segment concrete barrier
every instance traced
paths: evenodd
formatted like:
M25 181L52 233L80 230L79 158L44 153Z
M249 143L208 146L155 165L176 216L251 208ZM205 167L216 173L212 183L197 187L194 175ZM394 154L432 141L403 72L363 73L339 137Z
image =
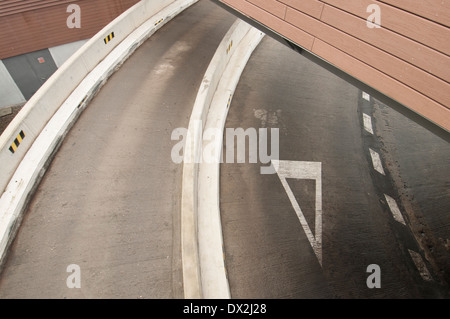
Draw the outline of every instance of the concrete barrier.
M193 3L197 1L175 0L143 0L122 14L87 42L52 75L26 104L21 111L10 124L0 137L0 161L1 165L0 178L0 194L4 191L17 167L36 138L50 119L78 85L108 54L131 33L146 21L166 7L171 4L176 4L180 7L187 3ZM9 150L20 132L24 133L24 137L20 144L14 152ZM106 44L104 39L114 32L114 38ZM83 95L78 103L81 103L85 97ZM161 24L154 27L161 27Z
M182 250L184 289L185 298L229 298L230 296L223 257L220 221L220 215L217 210L210 211L212 218L202 220L198 214L203 200L211 196L216 204L220 198L216 187L209 189L203 188L207 193L199 193L199 171L201 166L203 129L206 125L212 103L223 103L223 97L226 96L225 109L229 101L230 90L234 90L241 73L251 53L263 35L244 22L238 20L230 29L220 44L205 74L194 105L189 124L188 133L186 140L184 159L182 189ZM221 118L223 124L225 123L226 111L213 114ZM212 183L218 187L218 175ZM204 230L210 226L212 227L206 234ZM214 168L218 170L219 162Z
M203 143L204 151L215 150L214 157L203 161L199 164L198 181L198 235L203 297L210 299L218 299L231 298L226 269L224 245L223 240L220 207L220 165L222 157L223 135L226 119L233 95L241 75L252 53L263 37L263 32L251 27L238 45L229 62L223 74L209 108L205 126L203 127L204 132L222 132L207 144Z
M147 0L140 2L125 12L91 39L66 62L38 91L23 108L0 137L0 188L2 195L0 199L0 266L4 261L4 257L21 222L23 212L46 169L68 131L91 99L112 73L153 33L173 17L199 0ZM103 40L114 31L114 37L109 42Z

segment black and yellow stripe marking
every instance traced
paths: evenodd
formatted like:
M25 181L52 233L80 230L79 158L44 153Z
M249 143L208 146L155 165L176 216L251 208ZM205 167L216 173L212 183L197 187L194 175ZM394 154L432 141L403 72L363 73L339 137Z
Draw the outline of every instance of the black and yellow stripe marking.
M81 102L79 104L77 108L80 108L86 101L88 97L89 96L85 96Z
M227 48L227 54L230 52L233 45L233 41L231 41Z
M23 130L22 130L14 141L9 149L13 154L16 152L19 146L25 137L25 132L24 134Z
M229 108L232 98L232 94L230 94L227 105L227 108Z
M164 17L163 19L161 19L157 22L154 24L156 26L160 24L160 23L164 21Z
M114 32L113 32L106 37L104 39L105 44L108 44L115 36Z

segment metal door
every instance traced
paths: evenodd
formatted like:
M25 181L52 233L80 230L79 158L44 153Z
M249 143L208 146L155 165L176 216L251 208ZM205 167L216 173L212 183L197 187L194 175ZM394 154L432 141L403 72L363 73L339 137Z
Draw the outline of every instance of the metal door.
M28 101L31 97L42 85L57 69L57 67L48 49L45 49L2 60L5 66L24 96Z

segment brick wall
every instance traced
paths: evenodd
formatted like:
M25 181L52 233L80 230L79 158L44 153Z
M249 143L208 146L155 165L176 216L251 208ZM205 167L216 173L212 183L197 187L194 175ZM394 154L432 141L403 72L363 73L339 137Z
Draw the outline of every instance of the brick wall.
M5 0L0 2L0 59L2 59L85 39L90 38L123 12L140 0L25 0ZM81 11L81 28L68 28L67 19L72 13L67 11L68 4L76 4L80 6Z
M219 0L230 7L257 21L303 48L319 56L340 69L404 105L442 127L450 132L450 0L265 0ZM377 22L368 18L379 12L380 27L369 27L367 22Z

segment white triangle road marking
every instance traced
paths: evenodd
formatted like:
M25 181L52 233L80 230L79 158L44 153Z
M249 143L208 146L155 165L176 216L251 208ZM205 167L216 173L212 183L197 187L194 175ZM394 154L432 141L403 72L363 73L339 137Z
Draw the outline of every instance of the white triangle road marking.
M321 266L322 266L322 162L290 161L272 160L272 164L275 169L286 192L304 230L314 252ZM316 193L315 196L315 233L313 234L297 201L286 179L288 178L299 179L306 179L315 180Z

